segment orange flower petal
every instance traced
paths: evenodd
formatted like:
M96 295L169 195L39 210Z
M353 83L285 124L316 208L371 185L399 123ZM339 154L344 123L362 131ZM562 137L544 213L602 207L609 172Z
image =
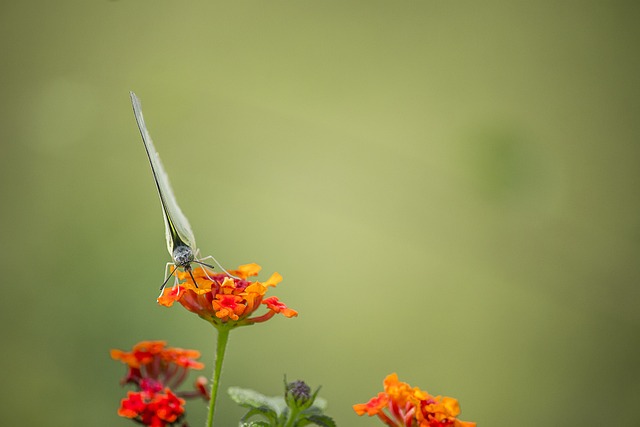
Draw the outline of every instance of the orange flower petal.
M266 286L274 286L274 287L283 280L283 277L278 273L276 272L272 274L272 276L263 284Z
M387 407L389 400L388 396L384 393L380 391L377 396L372 398L365 404L359 404L353 405L353 409L358 415L362 415L366 413L367 415L372 416L376 415L380 412Z
M205 293L211 290L212 284L212 277L217 274L201 267L197 267L192 270L191 274L187 271L180 270L175 273L180 282L180 285L199 294ZM196 282L195 285L191 276L192 275Z
M262 268L261 266L255 263L249 263L251 264L246 264L239 266L237 270L232 270L228 272L231 274L246 280L249 277L257 276Z
M158 297L157 302L161 305L168 307L172 306L174 302L179 301L182 296L186 290L183 286L174 286L170 288L165 288L160 296Z
M248 293L253 293L262 296L267 292L267 288L262 283L258 282L254 282L245 288L245 293L250 294Z
M129 366L133 368L140 368L140 363L133 353L129 353L116 349L112 349L110 353L112 358L112 359L121 361Z
M277 313L280 313L289 318L294 317L298 315L297 311L289 308L283 303L279 301L277 297L271 297L262 301L262 304L265 304L270 309Z
M141 341L136 344L133 348L134 352L142 351L146 351L152 354L157 354L161 352L166 346L166 341L160 340L154 341Z

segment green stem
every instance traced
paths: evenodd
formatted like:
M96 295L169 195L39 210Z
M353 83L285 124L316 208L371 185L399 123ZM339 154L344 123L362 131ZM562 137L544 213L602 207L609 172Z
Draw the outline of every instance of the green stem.
M215 410L215 406L217 394L226 347L227 345L229 333L231 329L223 326L217 328L218 332L215 365L212 380L208 415L206 427L213 427L213 422Z
M288 427L293 426L297 418L299 412L301 411L299 409L295 404L293 408L290 407L289 419L288 420L285 426L286 427Z

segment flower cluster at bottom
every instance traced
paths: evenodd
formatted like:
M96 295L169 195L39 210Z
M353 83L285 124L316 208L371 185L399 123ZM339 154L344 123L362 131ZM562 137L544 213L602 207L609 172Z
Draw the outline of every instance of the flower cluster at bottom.
M184 413L184 406L185 401L173 394L169 388L164 388L159 384L150 383L146 384L141 384L141 392L128 392L127 398L122 400L118 413L121 416L137 420L144 425L160 427L177 422L181 418Z
M384 391L364 404L357 404L352 407L358 415L376 416L388 426L393 427L475 427L477 423L460 421L456 418L460 412L458 401L454 398L438 396L433 396L417 387L412 388L409 384L399 381L395 373L387 376L384 381Z
M143 425L155 427L163 427L181 422L183 426L187 425L184 421L184 398L190 398L201 397L208 400L207 381L203 376L198 378L194 386L194 390L185 392L174 392L186 379L190 369L201 369L205 366L195 360L201 355L198 351L166 347L165 341L144 341L135 345L130 353L119 350L111 350L111 357L116 360L120 360L128 366L127 374L122 380L122 384L133 384L138 390L128 392L127 397L122 399L118 414L123 417L129 418Z
M282 279L281 274L275 273L265 282L246 280L250 277L257 276L261 268L257 263L241 265L237 270L231 270L225 273L217 273L202 267L194 268L192 272L178 270L175 274L181 283L171 288L165 288L158 300L159 304L169 307L175 302L179 302L185 308L218 327L224 326L232 327L255 324L268 320L278 313L290 318L299 315L296 311L288 307L275 296L264 298L269 287L275 287ZM265 306L268 310L264 315L252 316L261 306Z

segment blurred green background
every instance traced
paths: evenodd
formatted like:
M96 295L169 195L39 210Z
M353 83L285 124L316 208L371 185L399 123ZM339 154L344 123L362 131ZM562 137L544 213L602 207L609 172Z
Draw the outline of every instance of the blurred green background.
M434 393L460 399L463 418L487 426L638 425L640 391L639 190L640 7L633 1L272 1L73 1L4 2L0 8L0 174L3 283L0 304L4 396L0 404L3 425L133 426L116 415L124 366L109 359L109 348L127 349L140 339L167 339L172 346L201 349L209 377L215 337L213 328L179 307L161 308L155 302L167 256L159 202L129 101L129 89L139 94L152 135L203 253L215 255L226 267L254 261L264 266L263 280L276 270L285 277L275 294L301 314L296 320L280 318L232 333L222 386L252 387L267 394L280 394L283 374L319 386L340 426L374 426L378 421L356 417L350 408L380 392L384 375L396 371L401 379ZM219 402L218 426L233 426L242 412L224 394ZM188 408L192 427L204 424L204 404L194 403Z

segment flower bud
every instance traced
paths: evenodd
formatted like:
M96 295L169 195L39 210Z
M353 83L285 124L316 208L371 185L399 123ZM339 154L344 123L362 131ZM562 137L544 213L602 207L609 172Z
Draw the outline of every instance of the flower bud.
M297 407L301 409L305 409L312 404L314 399L312 397L310 387L303 381L299 380L286 384L285 399L289 407Z

